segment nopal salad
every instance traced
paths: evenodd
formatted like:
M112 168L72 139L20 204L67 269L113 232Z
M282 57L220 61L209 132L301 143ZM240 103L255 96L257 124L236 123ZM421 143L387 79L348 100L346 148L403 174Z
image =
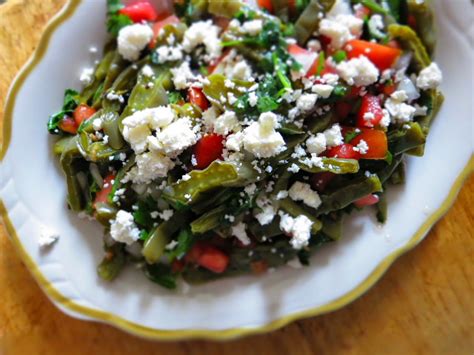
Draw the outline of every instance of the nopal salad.
M49 118L48 131L59 137L53 148L67 180L69 209L103 223L105 256L97 271L104 280L113 280L127 263L137 263L149 279L167 288L175 288L178 276L191 283L243 273L263 273L284 264L296 267L308 265L311 252L323 244L340 239L343 215L368 206L375 206L380 223L385 221L387 210L384 192L390 184L404 183L404 155L422 156L431 123L444 99L438 88L443 75L432 57L435 44L432 13L427 0L246 0L178 0L168 9L159 9L150 1L133 1L123 5L119 0L108 0L107 29L111 36L96 67L85 69L79 78L84 85L80 92L70 89L65 91L63 108Z

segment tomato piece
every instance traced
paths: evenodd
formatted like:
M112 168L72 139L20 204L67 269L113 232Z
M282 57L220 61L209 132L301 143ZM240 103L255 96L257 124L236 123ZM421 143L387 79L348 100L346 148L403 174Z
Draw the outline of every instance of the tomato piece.
M222 158L222 154L224 145L224 139L222 136L215 134L210 134L202 137L197 143L194 148L194 154L197 163L196 168L199 169L204 169L210 165L214 161L218 159Z
M224 272L227 268L229 264L229 256L219 249L211 245L205 245L202 249L200 256L198 258L197 263L198 265L207 269L215 273L220 273Z
M154 48L156 45L156 40L162 28L163 28L168 25L171 25L180 23L180 20L175 15L171 15L160 21L155 22L153 26L153 38L149 46L150 48Z
M88 119L96 113L95 109L85 104L80 104L82 105L77 106L73 113L73 117L78 127L79 126L80 126L82 122Z
M72 134L76 134L77 133L78 125L75 120L71 117L67 116L65 116L59 123L58 125L61 130L68 133Z
M128 5L121 9L119 13L127 16L135 23L139 23L143 21L154 21L157 19L158 15L154 7L147 1L142 1L144 2L139 2Z
M267 10L268 12L273 13L273 8L272 1L270 0L257 0L257 3L259 7Z
M197 263L197 262L203 251L203 243L201 242L196 242L192 247L186 254L184 257L184 261L187 263Z
M357 122L357 127L367 127L371 128L378 125L384 116L384 115L380 100L377 96L367 95L362 98L362 102L358 113Z
M113 172L104 178L103 182L103 186L101 190L97 192L95 197L94 204L94 208L97 203L107 203L109 194L112 192L113 186L113 180L115 179L115 175Z
M288 51L291 56L301 65L306 76L310 76L315 74L317 70L318 64L318 55L314 52L305 49L296 44L289 44L288 47Z
M364 159L383 159L387 156L388 150L388 143L386 134L383 131L374 129L361 129L361 132L350 143L355 147L363 140L367 143L368 149L366 154L361 154L360 157Z
M370 194L357 200L353 203L359 208L361 208L366 206L370 206L378 203L379 201L379 196L378 196L374 194Z
M361 40L351 40L346 44L345 49L348 55L348 59L356 58L362 56L366 56L381 72L392 67L402 52L400 49L394 48L387 46L367 41Z
M356 160L360 159L360 154L354 150L354 146L351 144L344 143L344 144L331 148L327 150L325 155L328 157L331 157L345 159L356 159Z
M189 101L193 104L197 105L203 112L207 110L209 107L209 102L203 92L201 88L191 87L188 91L188 95Z
M383 94L387 96L391 96L396 90L397 89L397 85L393 83L391 84L387 84L383 85L382 90Z
M336 176L337 175L330 172L322 172L320 173L316 173L312 175L310 179L310 183L312 188L319 192L323 192L327 186Z
M353 105L350 103L346 101L340 101L335 104L335 108L337 116L342 120L346 119L349 115L352 109Z

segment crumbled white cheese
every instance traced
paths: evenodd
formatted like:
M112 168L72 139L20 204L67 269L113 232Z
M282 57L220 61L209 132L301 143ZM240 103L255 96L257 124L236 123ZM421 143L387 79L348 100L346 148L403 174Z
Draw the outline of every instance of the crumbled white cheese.
M176 247L179 243L175 240L171 240L168 244L165 245L165 250L172 250L176 248Z
M60 236L49 228L42 226L40 228L40 236L38 242L40 248L45 248L52 245L53 244L58 240Z
M179 61L183 59L183 53L181 47L163 46L159 46L156 50L158 61L161 64L168 62L170 62Z
M233 226L232 225L231 231L232 229L232 235L236 237L243 245L249 245L251 242L246 232L246 226L243 222L239 222L239 223Z
M284 232L292 237L290 243L294 249L301 249L309 244L309 240L311 236L311 227L313 223L309 218L304 215L301 215L296 218L291 217L287 214L280 212L280 229Z
M363 155L367 154L369 147L366 141L362 139L361 139L357 146L352 149L357 152L358 152Z
M261 225L266 225L272 222L274 218L276 213L276 209L268 198L264 196L259 196L256 201L257 206L260 208L260 212L255 214L255 217Z
M255 194L257 187L255 183L254 183L247 185L244 189L244 191L247 195L252 196Z
M225 145L228 150L238 152L240 151L243 144L244 135L242 132L238 132L228 136L226 140Z
M320 41L316 39L312 39L308 41L307 46L308 49L314 52L318 52L322 49Z
M303 183L297 181L293 184L289 190L289 197L295 201L303 201L307 205L312 208L317 209L321 204L321 200L318 193L316 191L312 190L309 184Z
M241 126L236 115L234 111L226 111L216 119L214 123L214 132L220 135L225 136L232 132L237 132L241 130Z
M209 60L213 59L217 59L221 54L222 47L219 38L219 32L220 30L218 26L213 25L211 20L206 21L202 21L193 23L185 32L182 45L184 50L189 53L195 48L201 44L205 46L208 57Z
M334 87L332 85L322 84L316 84L312 86L311 91L315 93L320 97L325 99L329 97L333 91Z
M154 76L154 72L150 65L145 65L142 69L141 74L147 77L152 78Z
M338 64L336 68L340 76L350 85L362 86L366 86L370 85L374 83L378 80L379 75L379 71L377 67L365 56L360 57L351 59L351 60L342 62Z
M188 62L184 61L178 68L174 68L170 70L172 74L173 78L172 78L175 88L179 90L186 89L189 85L190 87L190 82L191 82L196 79L191 70Z
M299 166L294 163L289 167L288 167L287 171L288 169L289 172L298 173L300 170Z
M157 129L168 126L172 122L175 117L175 113L169 106L162 106L160 107L147 109L138 111L127 117L122 121L123 125L123 135L126 141L129 142L133 150L138 154L144 152L147 148L147 139L151 133L151 129Z
M341 14L333 18L326 18L320 21L319 29L319 33L331 39L331 46L336 49L342 48L347 41L360 37L362 32L363 22L362 20L352 15L345 15Z
M193 128L191 120L186 116L175 121L160 131L156 133L156 136L149 136L147 140L150 150L151 150L163 153L170 157L174 158L183 152L187 148L195 144L198 140L198 136Z
M170 158L163 154L158 152L147 152L136 156L136 164L127 174L123 182L132 181L137 184L144 183L148 183L158 178L162 177L166 177L168 173L175 165L173 161Z
M258 97L255 92L250 92L248 99L249 104L251 107L255 107L257 105L258 101Z
M88 84L92 83L94 74L94 69L92 68L85 68L82 72L79 79L81 83L85 86L90 85Z
M404 91L395 91L391 96L391 97L386 100L384 106L392 118L396 122L407 122L412 121L415 114L417 110L415 107L405 103L408 97Z
M124 59L131 61L134 61L138 59L142 50L146 47L153 37L153 32L149 25L143 24L132 24L134 25L127 26L121 29L118 36L118 50Z
M423 69L419 74L417 78L416 83L417 87L423 90L436 89L441 83L443 78L442 73L438 65L433 61L429 66Z
M107 93L106 98L111 101L117 101L121 103L124 103L124 99L125 100L123 96L115 93L112 91L111 91Z
M95 118L92 122L92 126L96 132L97 131L98 131L102 129L102 120L98 118Z
M167 209L160 213L159 212L159 217L165 221L167 221L173 216L174 212L172 209Z
M314 154L318 155L325 151L327 146L326 139L326 135L323 133L318 133L314 136L311 136L306 142L307 151L310 153L314 153Z
M311 110L315 105L318 97L316 94L307 94L305 93L300 96L297 100L297 108L303 112Z
M261 31L263 27L263 21L259 19L255 20L253 20L245 22L242 26L243 31L244 31L252 36L254 36L258 35Z
M288 192L287 190L282 190L277 193L276 198L277 200L281 200L287 198L289 193Z
M139 239L140 230L139 230L134 221L132 214L128 212L123 210L119 210L116 215L115 219L110 222L110 234L113 239L118 242L123 243L130 245Z
M250 65L244 60L237 62L231 70L230 75L230 77L241 80L248 80L252 75L252 71Z
M326 139L326 143L327 147L333 147L338 146L344 143L344 140L341 132L341 128L339 124L334 124L331 128L327 129L324 133Z
M278 126L277 116L271 112L265 112L260 115L258 122L254 122L244 130L244 136L243 143L245 149L259 158L268 158L277 155L286 149L285 142L280 133L275 130Z

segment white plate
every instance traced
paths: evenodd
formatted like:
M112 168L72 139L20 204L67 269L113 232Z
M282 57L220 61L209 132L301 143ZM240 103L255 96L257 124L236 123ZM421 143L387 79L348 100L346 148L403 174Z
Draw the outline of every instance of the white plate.
M450 206L464 179L472 169L472 124L473 102L472 96L473 30L472 5L469 0L436 1L439 42L437 61L444 71L445 79L442 89L446 95L446 102L432 129L424 157L408 159L407 185L389 190L389 220L383 228L377 227L370 213L349 217L345 226L345 236L340 242L326 246L314 255L311 266L297 271L286 267L262 277L241 277L218 281L191 288L188 294L167 291L151 283L136 270L129 268L113 283L105 283L96 276L96 267L102 256L102 228L94 223L80 220L65 208L65 181L51 152L53 138L46 133L46 118L60 106L65 87L79 87L78 77L82 69L91 64L94 59L87 49L93 45L101 49L105 38L104 19L106 7L96 0L72 0L49 26L34 57L19 75L10 93L5 118L5 140L2 152L0 195L4 206L0 206L12 239L32 273L53 302L71 316L107 322L142 336L166 339L188 337L225 338L275 329L293 320L334 310L355 299L375 283L397 256L417 244ZM37 243L42 226L61 233L59 242L47 252L41 252ZM9 123L11 119L12 123L9 145Z

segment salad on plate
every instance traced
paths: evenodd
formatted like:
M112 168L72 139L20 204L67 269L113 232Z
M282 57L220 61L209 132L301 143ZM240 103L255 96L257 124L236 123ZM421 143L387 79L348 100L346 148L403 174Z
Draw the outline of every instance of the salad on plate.
M104 280L113 280L127 263L136 263L150 280L168 288L175 288L179 276L191 284L238 274L261 274L286 264L296 268L309 264L311 253L323 244L340 240L343 216L372 205L381 224L387 219L387 203L384 192L392 184L404 183L404 155L422 156L431 124L444 100L438 88L443 78L440 68L432 60L435 44L433 17L428 1L395 0L175 0L173 8L157 7L154 2L107 0L107 28L110 38L97 65L83 70L79 78L85 87L65 90L63 107L48 119L48 132L59 137L52 148L66 177L69 209L104 225L104 258L97 271Z

